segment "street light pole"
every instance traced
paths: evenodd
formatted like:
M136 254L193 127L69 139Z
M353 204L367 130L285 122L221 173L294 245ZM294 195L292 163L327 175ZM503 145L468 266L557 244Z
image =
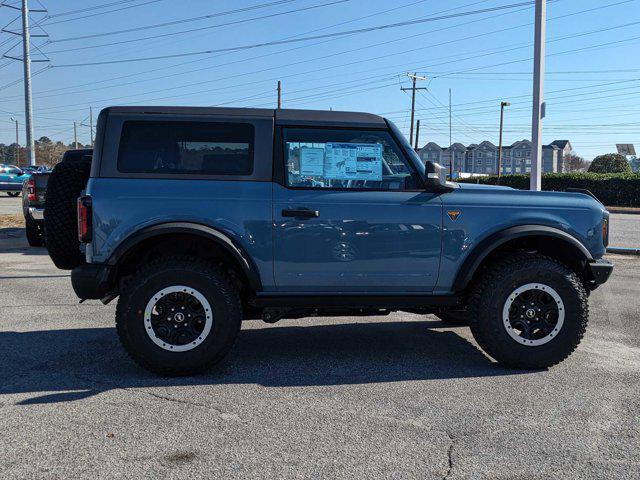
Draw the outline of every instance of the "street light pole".
M532 153L530 183L530 190L541 191L542 143L541 145L542 130L542 120L544 117L544 96L545 50L546 24L546 0L535 0L535 27L534 50L534 71L533 94L532 129Z
M18 120L11 116L11 120L16 123L15 124L15 156L14 160L16 165L19 165L19 160L20 162L19 155L20 148L19 141L19 127Z
M504 109L505 107L510 106L509 102L502 101L501 104L500 123L499 138L498 161L498 185L500 181L502 169L502 159L503 131Z

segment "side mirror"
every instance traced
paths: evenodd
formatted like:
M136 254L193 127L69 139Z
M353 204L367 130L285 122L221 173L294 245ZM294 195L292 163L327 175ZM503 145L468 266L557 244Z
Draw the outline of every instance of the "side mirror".
M447 185L446 174L442 166L437 163L429 161L425 161L425 183L428 190L433 191L447 191L452 189L452 186Z

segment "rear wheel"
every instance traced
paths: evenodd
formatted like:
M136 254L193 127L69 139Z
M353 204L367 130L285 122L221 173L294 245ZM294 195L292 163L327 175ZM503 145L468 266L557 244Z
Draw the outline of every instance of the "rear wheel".
M57 268L68 270L72 269L84 262L84 257L80 250L80 245L77 234L77 199L86 185L90 170L90 162L86 161L64 161L56 165L48 181L45 203L45 229L46 245L50 256Z
M490 266L476 284L471 297L470 326L474 337L485 352L503 364L518 368L545 368L556 364L568 357L579 344L585 332L588 321L588 311L587 294L582 283L576 274L560 262L542 255L522 253L507 257Z
M11 197L16 197L20 195L20 192L7 192L8 196Z
M134 361L146 369L158 374L174 376L195 374L210 368L224 358L233 345L241 325L241 303L237 292L227 275L217 266L188 257L172 257L154 261L141 269L128 284L119 299L116 314L116 323L118 334L125 348Z
M25 225L26 237L29 245L35 247L39 247L44 246L45 242L44 237L44 226L42 221L36 221L32 219L27 215L25 218Z

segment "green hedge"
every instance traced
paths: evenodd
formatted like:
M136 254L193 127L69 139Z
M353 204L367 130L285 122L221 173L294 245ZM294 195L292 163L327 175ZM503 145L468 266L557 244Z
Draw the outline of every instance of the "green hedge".
M551 173L542 175L542 189L550 191L564 191L570 188L578 188L590 190L605 206L640 207L640 174L636 173L609 174L589 173ZM519 189L529 189L529 175L519 174L517 175L502 175L499 184ZM498 184L498 176L490 176L486 177L477 177L458 180L465 183Z

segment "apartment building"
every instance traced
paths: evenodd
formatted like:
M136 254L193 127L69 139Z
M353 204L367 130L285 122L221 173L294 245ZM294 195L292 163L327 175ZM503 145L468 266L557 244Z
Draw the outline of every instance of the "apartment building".
M466 147L460 143L455 143L450 147L441 147L434 142L429 142L417 152L423 161L432 161L437 162L448 169L450 164L451 152L453 152L454 166L454 171L459 172L481 174L497 174L499 168L498 147L489 141L484 141L478 144L471 144ZM531 173L532 143L525 139L503 147L502 152L502 174ZM571 143L567 140L556 140L550 144L543 146L542 173L559 172L564 171L563 159L571 150Z

